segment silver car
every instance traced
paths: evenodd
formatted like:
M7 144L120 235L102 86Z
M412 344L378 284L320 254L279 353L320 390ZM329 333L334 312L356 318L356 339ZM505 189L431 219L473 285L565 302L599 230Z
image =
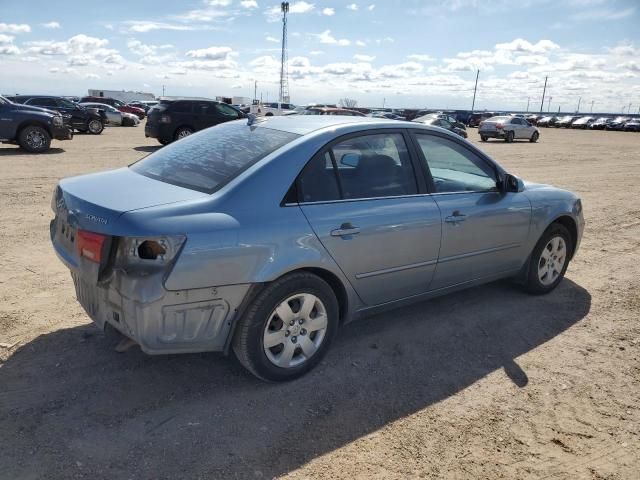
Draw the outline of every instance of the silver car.
M530 124L525 118L521 118L517 116L495 116L483 121L479 125L478 132L482 141L485 142L490 138L498 138L510 143L517 139L526 139L533 143L538 141L540 134L538 128Z
M85 102L78 104L83 106L102 110L105 112L109 125L120 126L136 126L140 123L140 119L136 115L125 112L121 112L111 105L92 102Z
M548 293L559 284L580 243L584 225L581 201L575 194L546 185L527 183L512 175L472 144L447 131L418 124L362 117L330 116L287 116L258 120L253 117L205 129L159 150L128 167L61 180L53 194L50 234L55 251L71 272L79 302L99 328L115 330L150 354L233 350L242 364L258 377L271 381L289 380L305 373L320 361L343 323L386 309L423 300L501 278L514 278L531 293Z

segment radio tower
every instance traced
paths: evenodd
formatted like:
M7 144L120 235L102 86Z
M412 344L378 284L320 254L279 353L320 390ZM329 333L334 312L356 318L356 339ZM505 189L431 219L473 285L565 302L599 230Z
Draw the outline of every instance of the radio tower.
M288 61L287 44L287 14L289 11L289 2L281 2L281 10L283 14L282 48L281 59L280 85L279 98L280 103L289 103L290 101L288 81L288 69L287 65Z

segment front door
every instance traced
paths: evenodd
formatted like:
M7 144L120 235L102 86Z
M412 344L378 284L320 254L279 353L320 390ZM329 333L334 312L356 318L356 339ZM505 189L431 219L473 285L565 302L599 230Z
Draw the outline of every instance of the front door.
M419 190L412 162L402 132L385 133L351 136L334 144L310 161L298 180L298 189L301 208L320 241L342 270L366 305L376 305L422 293L428 290L434 272L440 245L441 227L439 210L434 200Z
M519 269L527 255L524 250L529 231L531 215L531 204L523 193L506 193L498 191L496 187L497 173L492 165L462 144L451 139L429 134L417 133L415 138L433 179L435 193L433 197L439 208L442 216L442 240L438 264L430 289L443 288L494 275Z

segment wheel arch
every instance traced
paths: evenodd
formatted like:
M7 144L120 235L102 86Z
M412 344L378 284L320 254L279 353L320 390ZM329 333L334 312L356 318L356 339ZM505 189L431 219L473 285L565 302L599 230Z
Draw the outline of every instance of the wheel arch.
M53 138L52 131L46 123L36 120L30 119L26 120L19 124L18 128L16 130L16 137L17 139L24 128L31 126L35 126L40 127L45 129L49 135L49 136Z
M571 258L573 258L574 252L575 254L578 238L578 230L576 222L574 218L569 215L560 215L553 220L545 230L546 231L551 225L555 224L559 224L565 227L569 232L571 236L572 246Z
M178 130L182 128L187 128L191 130L194 134L196 131L196 130L192 125L187 123L182 123L184 124L180 124L173 129L172 138L175 138L175 136Z

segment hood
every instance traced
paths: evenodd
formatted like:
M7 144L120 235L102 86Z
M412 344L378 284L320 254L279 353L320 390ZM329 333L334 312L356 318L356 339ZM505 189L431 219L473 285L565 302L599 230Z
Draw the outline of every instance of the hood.
M140 175L125 167L116 170L63 179L55 191L52 206L55 210L65 210L65 214L73 216L79 227L99 233L110 234L112 224L125 212L185 201L207 198L207 194L162 182Z
M543 184L526 181L523 181L524 185L526 191L536 190L546 188L554 188L547 184Z
M12 106L14 110L25 111L31 111L45 114L54 115L59 115L59 112L39 107L14 103Z

